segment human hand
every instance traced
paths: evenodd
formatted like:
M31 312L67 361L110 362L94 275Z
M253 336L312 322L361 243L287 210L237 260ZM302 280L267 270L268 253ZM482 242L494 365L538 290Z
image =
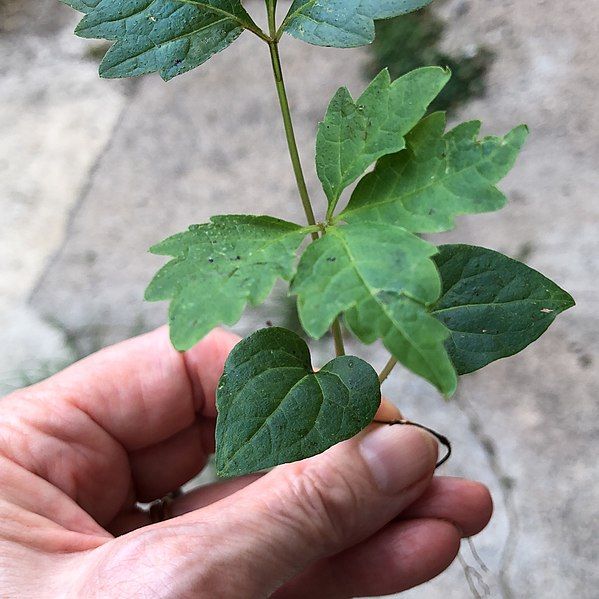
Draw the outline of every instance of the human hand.
M493 507L487 489L478 483L433 475L438 450L431 436L413 427L374 427L312 459L279 467L265 475L250 476L206 486L174 500L171 519L155 524L134 504L162 498L201 471L214 447L215 391L226 357L238 338L218 329L184 355L171 348L164 328L97 353L45 381L0 400L0 596L10 598L200 598L338 598L395 593L428 580L444 570L458 553L460 537L476 534L487 524Z

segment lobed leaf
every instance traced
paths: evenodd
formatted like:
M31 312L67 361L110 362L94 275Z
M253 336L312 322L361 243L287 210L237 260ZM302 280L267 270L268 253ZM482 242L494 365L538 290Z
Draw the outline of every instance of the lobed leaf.
M445 343L449 335L448 329L432 316L424 305L409 298L395 293L381 292L375 297L367 299L345 313L345 322L352 332L364 343L371 343L381 338L384 345L404 366L432 383L447 397L453 395L457 386L457 374L445 347Z
M326 235L309 246L302 256L292 286L292 292L298 296L298 309L301 322L307 333L316 338L321 337L340 314L345 313L348 326L362 341L369 343L380 337L397 359L410 369L429 380L448 396L455 390L456 376L443 344L449 332L427 313L427 306L438 299L441 289L439 274L431 257L437 251L435 247L402 228L388 224L355 222L345 226L328 228Z
M438 67L425 67L411 72L392 82L387 70L383 70L371 83L356 102L346 88L340 88L330 103L323 122L319 126L317 138L316 157L317 172L329 201L329 217L343 190L365 172L368 167L382 156L400 151L405 147L405 135L415 126L425 113L428 106L450 78L450 72Z
M426 6L432 0L295 0L292 5L282 27L285 31L298 39L314 45L347 48L366 45L372 42L375 36L374 20L385 19L408 13Z
M227 360L217 392L216 463L218 476L233 476L246 474L285 463L307 458L322 452L337 443L352 437L372 422L380 402L380 387L377 375L370 365L356 357L345 356L334 359L317 372L312 369L309 351L305 342L293 332L280 328L268 328L257 332L240 342L233 350Z
M575 302L569 294L539 272L519 262L497 252L480 247L464 245L448 245L439 247L440 253L435 257L443 283L442 295L431 313L450 330L451 336L447 343L447 349L459 374L466 374L479 369L496 360L516 354L538 338L550 325L558 314L574 306Z
M221 324L232 325L239 320L247 304L258 305L269 295L277 277L290 281L295 271L295 253L307 233L306 229L294 224L266 216L229 215L212 218L210 223L190 227L189 231L172 236L151 249L152 253L174 257L156 275L146 290L145 298L149 301L171 300L169 315L170 332L173 345L180 350L187 350L212 329Z
M100 76L109 78L130 77L158 71L165 81L200 65L232 43L245 29L258 30L257 26L238 0L60 0L86 14L75 30L77 35L87 38L98 38L116 41L105 56L100 66Z
M380 158L373 172L368 174L360 181L341 216L345 221L364 220L395 223L411 231L419 233L440 232L453 228L455 216L498 210L506 204L506 198L495 186L511 169L528 135L526 126L519 126L503 137L489 137L479 140L480 121L465 122L445 134L445 114L435 113L422 120L406 137L406 148L398 153Z

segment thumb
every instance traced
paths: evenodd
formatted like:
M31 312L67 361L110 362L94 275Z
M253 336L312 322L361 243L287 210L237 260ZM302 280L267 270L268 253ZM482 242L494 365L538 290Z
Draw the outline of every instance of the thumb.
M273 591L311 562L343 550L372 535L393 519L425 491L433 474L437 456L437 443L431 436L415 427L373 427L352 439L337 445L320 455L297 463L281 466L242 490L210 507L212 524L219 522L220 537L227 539L227 545L237 569L236 577L247 596L262 596ZM197 517L205 523L208 512L202 510L187 516L192 520Z

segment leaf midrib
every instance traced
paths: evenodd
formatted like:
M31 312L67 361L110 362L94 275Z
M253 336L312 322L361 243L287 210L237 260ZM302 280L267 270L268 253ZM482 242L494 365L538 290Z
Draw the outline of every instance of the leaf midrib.
M461 199L463 196L456 194L446 187L445 184L451 178L462 174L468 170L474 168L480 173L477 168L490 160L482 159L462 169L454 171L407 193L391 198L371 204L366 203L353 209L348 208L341 214L355 214L362 211L366 211L385 206L399 202L405 207L404 202L411 197L438 186L442 187L455 198ZM409 165L407 161L399 171L394 170L397 176L401 175ZM484 177L485 180L489 182L493 189L497 189L496 183L492 183L490 179ZM479 145L485 140L482 140L476 143ZM409 145L402 151L406 151L409 147ZM447 149L447 142L444 138L444 140ZM445 161L447 164L448 160L446 157ZM411 214L416 214L412 211Z
M117 62L108 69L107 70L113 69L126 62L139 57L165 45L193 36L206 29L211 28L227 20L228 19L224 18L203 26L190 32L178 36L145 48L140 52L134 55L128 55L124 60ZM117 40L114 47L117 48L119 43L121 40Z
M245 268L252 266L267 266L278 269L277 275L285 279L280 263L275 261L268 261L264 263L255 262L243 264L235 267L231 272L225 275L221 275L219 278L225 279L227 281ZM304 233L304 238L307 233L302 229L298 229L298 231L288 232L273 240L268 241L248 253L248 258L257 253L264 252L272 245L280 242L284 239L300 232ZM191 262L195 261L192 257Z
M435 375L435 379L440 383L441 381L437 378L436 371L418 345L414 343L412 337L406 333L403 327L389 313L386 308L386 304L378 300L378 291L384 291L379 289L375 294L373 288L367 283L356 266L356 261L348 245L342 235L335 235L342 243L346 252L348 255L356 273L373 299L385 315L389 321L409 342L421 358L428 366ZM416 303L425 306L409 294L401 291L398 295L403 295ZM351 306L357 310L357 301Z
M229 18L236 21L241 24L244 28L252 30L255 24L247 12L246 14L248 19L249 20L245 21L240 17L228 11L213 6L209 4L204 2L200 2L193 0L175 0L185 4L189 4L202 7L211 12L224 15ZM241 8L245 13L245 9Z
M256 27L248 14L248 20L245 20L231 12L213 6L203 2L199 2L192 0L174 0L183 4L188 4L203 8L208 12L218 15L222 15L223 18L201 27L187 34L161 42L158 46L179 40L219 24L227 20L232 20L238 23L242 28L255 31ZM103 26L109 23L116 23L127 20L140 14L149 9L157 0L153 0L152 2L140 10L119 18L103 20L102 22L80 30L83 32L87 29ZM149 51L151 47L142 52L129 58L136 58ZM87 14L93 14L93 11Z
M227 457L227 463L233 462L239 453L241 451L250 444L257 435L267 426L269 422L280 409L287 399L291 392L307 378L310 376L314 376L314 373L303 370L305 374L287 391L273 411L265 418L263 422L250 437L231 455ZM281 367L272 368L265 372L273 372L274 370L292 369L300 369L300 367L294 366L279 366ZM234 404L241 394L244 388L257 377L252 377L240 391L236 393L232 403ZM322 387L321 390L322 400L321 405L324 401L324 395L322 395ZM264 373L264 371L257 375L259 376Z
M548 300L544 299L525 298L525 299L512 300L506 301L488 302L472 304L463 304L431 311L431 314L439 314L456 310L468 309L476 307L501 307L509 304L538 302L543 303L555 302L561 306L568 306L571 304L565 300L553 299Z
M350 263L353 269L357 274L359 278L363 283L371 297L376 300L379 292L386 291L407 297L415 302L424 306L423 302L418 298L415 297L405 289L401 291L374 288L365 280L357 266L357 261L353 255L342 233L339 233L333 230L336 238L340 240L350 260ZM353 307L358 303L354 302ZM406 232L410 233L409 231L405 230Z

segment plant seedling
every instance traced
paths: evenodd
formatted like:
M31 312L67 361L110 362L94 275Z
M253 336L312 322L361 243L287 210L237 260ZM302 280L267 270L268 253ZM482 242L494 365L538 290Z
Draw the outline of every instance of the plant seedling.
M296 334L280 327L260 330L241 341L229 356L217 393L216 463L219 476L235 476L312 456L354 435L372 422L380 402L380 384L398 362L434 385L447 398L455 392L459 375L470 373L494 361L515 354L537 339L561 312L575 305L570 295L540 273L491 249L464 245L433 245L419 235L451 230L458 216L502 209L507 199L495 185L510 171L529 133L520 125L502 137L479 137L481 123L472 120L447 131L444 113L426 113L452 75L440 67L418 68L394 80L383 69L356 100L345 87L336 92L317 131L316 168L327 201L321 220L316 218L307 190L296 144L278 45L285 34L314 45L347 48L369 44L375 37L374 21L398 16L425 6L431 0L295 0L280 23L277 19L277 0L265 0L269 30L263 32L238 0L61 0L85 14L75 31L79 36L113 41L100 66L101 77L128 77L157 72L167 81L202 64L247 31L268 47L292 166L308 224L289 223L271 216L221 215L158 243L150 251L171 258L150 283L145 295L148 301L170 300L169 322L172 342L179 351L187 350L217 325L235 325L246 308L263 302L279 278L289 283L305 333L315 340L332 331L336 357L316 372L312 367L308 345ZM392 356L380 376L362 359L344 354L343 328L367 345L380 339ZM358 181L347 202L343 192ZM304 251L300 250L306 237L312 238Z

